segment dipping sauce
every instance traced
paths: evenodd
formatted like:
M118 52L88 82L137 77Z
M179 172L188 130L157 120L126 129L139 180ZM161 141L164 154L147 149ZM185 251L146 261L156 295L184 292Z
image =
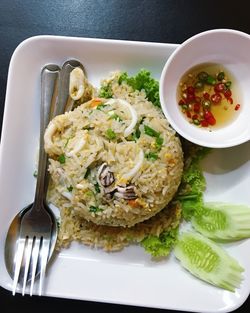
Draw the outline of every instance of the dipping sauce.
M231 123L237 116L241 106L239 102L235 80L228 70L217 64L201 64L192 68L183 75L180 81L177 91L177 99L180 110L188 121L190 123L198 127L202 127L212 129L221 128Z

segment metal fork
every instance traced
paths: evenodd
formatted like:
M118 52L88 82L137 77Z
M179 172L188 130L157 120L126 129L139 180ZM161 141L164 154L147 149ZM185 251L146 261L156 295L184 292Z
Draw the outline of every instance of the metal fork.
M41 79L41 105L40 109L41 113L40 124L40 138L39 161L36 190L35 195L34 202L27 207L19 214L20 222L20 228L19 237L16 244L16 253L14 259L14 279L12 293L15 295L18 283L22 284L22 295L26 294L26 286L30 280L30 295L32 295L36 275L40 273L39 288L38 294L41 295L44 281L46 267L48 260L52 253L56 242L57 232L57 221L55 216L46 203L47 181L47 156L44 150L44 133L50 119L51 113L51 105L55 85L58 79L60 68L55 65L48 65L42 70Z

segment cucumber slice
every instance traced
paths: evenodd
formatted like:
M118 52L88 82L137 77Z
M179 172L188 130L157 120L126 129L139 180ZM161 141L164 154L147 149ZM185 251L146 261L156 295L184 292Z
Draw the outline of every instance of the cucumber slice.
M192 226L199 232L205 236L213 240L232 241L250 237L250 207L243 205L239 205L223 203L215 202L205 203L203 208L199 209L196 213L191 219Z
M242 272L245 270L239 265L237 261L215 243L209 239L197 233L187 232L179 236L177 243L174 249L175 257L180 260L182 266L185 268L195 276L211 284L233 292L235 288L239 287L242 279Z

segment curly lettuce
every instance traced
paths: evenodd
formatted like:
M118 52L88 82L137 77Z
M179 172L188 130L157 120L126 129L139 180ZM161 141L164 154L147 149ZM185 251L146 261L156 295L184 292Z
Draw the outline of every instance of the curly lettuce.
M151 74L148 70L142 69L134 76L129 76L127 72L123 72L120 76L118 82L120 85L123 82L127 83L130 86L135 90L140 90L138 91L144 90L146 94L147 99L152 102L154 106L160 107L159 88L159 82L153 78L152 79Z
M177 239L178 231L178 227L175 228L170 230L162 232L159 236L153 235L148 236L144 239L142 240L141 244L144 249L154 257L161 257L168 256L172 249Z

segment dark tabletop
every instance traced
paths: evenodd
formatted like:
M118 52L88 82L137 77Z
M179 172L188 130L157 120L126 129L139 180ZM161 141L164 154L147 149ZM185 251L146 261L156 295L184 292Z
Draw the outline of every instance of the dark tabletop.
M69 0L0 0L0 123L1 128L5 97L8 68L11 56L18 44L28 37L42 34L117 39L172 43L181 43L189 37L202 31L217 28L231 28L250 33L250 22L249 11L246 6L247 1L236 1L222 0L218 1L176 0ZM163 312L163 310L114 305L72 300L41 297L23 297L18 295L13 298L10 292L0 288L0 309L2 313L21 312L48 312L52 311L61 313L68 312L128 312L146 313L155 312ZM250 299L236 312L243 312L250 304Z

